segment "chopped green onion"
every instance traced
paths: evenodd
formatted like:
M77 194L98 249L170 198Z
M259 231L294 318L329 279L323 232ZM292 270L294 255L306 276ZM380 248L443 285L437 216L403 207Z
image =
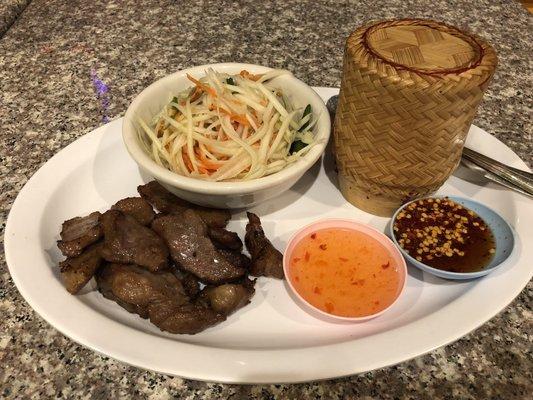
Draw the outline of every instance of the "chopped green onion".
M311 106L312 105L308 104L305 109L302 116L302 119L306 117L309 114L311 114L312 110ZM310 120L306 122L300 127L299 132L301 132L305 130L309 124Z

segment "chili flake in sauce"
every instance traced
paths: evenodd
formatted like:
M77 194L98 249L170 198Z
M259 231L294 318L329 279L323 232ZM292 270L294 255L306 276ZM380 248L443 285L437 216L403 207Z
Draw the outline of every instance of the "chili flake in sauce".
M489 264L495 252L495 242L494 237L489 227L477 214L449 198L426 198L415 201L406 206L397 216L393 225L393 231L399 245L411 256L417 260L437 269L453 272L473 272L482 270Z

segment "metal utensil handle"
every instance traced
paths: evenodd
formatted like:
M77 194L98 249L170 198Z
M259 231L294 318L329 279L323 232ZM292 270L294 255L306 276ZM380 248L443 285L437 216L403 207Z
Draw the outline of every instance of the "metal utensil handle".
M502 171L492 167L491 166L465 156L465 158L482 168L486 171L485 175L487 178L499 183L506 182L508 187L514 188L515 187L519 188L523 191L530 195L533 195L533 184L519 176L514 175L506 171Z
M505 187L533 199L533 194L527 192L505 180L499 177L498 176L487 171L484 176L488 179Z
M502 179L518 187L529 194L533 194L533 174L523 171L519 174L508 166L490 158L482 155L470 149L465 148L463 151L463 156L468 160L472 162Z
M474 163L470 161L465 157L463 156L461 161L464 166L470 170L475 172L481 175L486 179L492 182L496 183L509 189L531 198L533 199L533 195L532 195L518 187L505 180L486 170Z
M463 150L464 154L473 159L477 159L481 162L485 162L503 170L507 170L516 174L517 175L522 177L528 181L533 181L533 173L522 170L509 166L473 150L465 147Z

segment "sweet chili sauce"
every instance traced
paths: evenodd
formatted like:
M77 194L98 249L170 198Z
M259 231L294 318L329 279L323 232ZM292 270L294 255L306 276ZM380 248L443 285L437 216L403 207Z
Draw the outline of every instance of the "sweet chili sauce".
M290 258L289 278L295 290L308 302L321 310L334 315L346 317L361 317L374 314L386 308L393 303L399 294L402 284L398 267L386 248L377 240L362 232L344 228L329 228L316 231L307 235L296 244Z

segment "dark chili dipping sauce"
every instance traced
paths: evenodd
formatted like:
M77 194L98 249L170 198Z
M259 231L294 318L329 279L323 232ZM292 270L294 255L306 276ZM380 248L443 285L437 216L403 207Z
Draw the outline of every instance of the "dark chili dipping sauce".
M396 217L393 227L394 233L399 245L411 256L427 265L442 270L453 272L473 272L482 270L489 264L495 253L495 240L492 232L485 222L474 212L448 198L426 198L414 202L405 207Z

